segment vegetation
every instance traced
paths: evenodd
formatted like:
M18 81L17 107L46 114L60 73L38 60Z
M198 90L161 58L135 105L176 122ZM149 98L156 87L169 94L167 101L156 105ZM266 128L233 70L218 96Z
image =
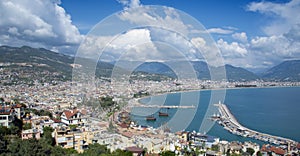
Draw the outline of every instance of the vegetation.
M219 151L219 146L217 145L212 145L211 150L214 151Z
M25 123L24 125L23 123L22 129L24 130L31 129L31 124L29 123Z
M45 110L41 109L43 110L30 109L26 109L27 114L29 112L31 112L39 116L49 116L52 120L53 116L52 113L49 111Z
M175 153L171 151L164 151L159 154L162 156L175 156Z
M139 91L141 92L135 93L133 97L136 98L146 96L150 95L149 94L148 92L143 92Z
M106 108L111 107L115 105L115 102L114 102L112 97L102 97L99 99L100 103L100 104L102 108Z
M248 153L251 155L253 155L255 152L255 150L251 148L247 148L246 151Z
M261 151L259 151L255 154L258 156L262 156L262 155Z

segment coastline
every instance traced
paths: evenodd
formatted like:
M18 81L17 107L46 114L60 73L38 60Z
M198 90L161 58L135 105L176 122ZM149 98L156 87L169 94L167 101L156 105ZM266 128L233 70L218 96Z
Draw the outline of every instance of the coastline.
M199 89L184 90L180 91L172 91L163 93L153 94L145 96L144 96L137 98L133 98L129 100L136 99L140 104L144 104L139 102L141 101L140 100L155 96L159 96L168 94L185 93L200 91L213 91L226 90L224 91L228 90L245 89L256 89L273 88L287 88L296 87L300 87L300 85L296 85L298 86L268 86L252 87L233 87L227 88L229 87L225 88L215 88Z

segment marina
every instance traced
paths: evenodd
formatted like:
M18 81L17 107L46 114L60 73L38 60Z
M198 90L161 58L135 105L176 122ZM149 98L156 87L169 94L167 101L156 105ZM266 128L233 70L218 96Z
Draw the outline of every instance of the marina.
M252 138L263 141L278 145L288 145L288 146L292 145L296 145L297 143L296 141L286 138L278 136L276 136L260 132L258 132L254 130L252 130L241 125L237 120L232 114L226 105L219 102L219 104L215 104L216 107L217 105L220 114L214 114L211 118L211 119L216 121L221 125L227 130L232 133L240 136Z

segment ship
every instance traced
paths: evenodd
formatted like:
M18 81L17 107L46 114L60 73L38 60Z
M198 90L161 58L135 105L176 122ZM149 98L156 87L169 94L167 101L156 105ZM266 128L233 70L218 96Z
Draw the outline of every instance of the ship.
M168 113L160 112L159 111L159 116L165 116L165 117L169 116Z
M156 118L153 116L149 116L145 118L147 119L145 120L150 121L156 121Z

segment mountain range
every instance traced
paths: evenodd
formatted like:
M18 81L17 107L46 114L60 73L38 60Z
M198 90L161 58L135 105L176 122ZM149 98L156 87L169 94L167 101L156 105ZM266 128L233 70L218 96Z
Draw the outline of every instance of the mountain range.
M38 79L42 82L71 80L74 57L54 52L41 48L32 48L27 46L19 47L0 46L0 63L1 83L6 84L17 84L26 82L33 85L35 79ZM259 75L240 67L236 67L231 65L226 65L223 67L218 67L213 70L219 72L220 68L225 68L226 72L226 76L229 81L248 81L257 80L280 81L300 81L300 60L283 61L282 63L267 70ZM140 75L151 75L157 77L154 79L158 80L162 77L167 77L176 78L175 72L168 66L160 62L146 62L141 64L134 70L133 74ZM210 75L209 68L206 62L200 61L191 61L190 64L195 72L198 79L207 80L211 79ZM97 62L96 73L95 71L97 77L110 77L112 70L114 67L114 63L102 62ZM184 62L174 62L178 67ZM116 67L127 71L126 66L122 67ZM83 58L79 58L85 61L94 61Z

